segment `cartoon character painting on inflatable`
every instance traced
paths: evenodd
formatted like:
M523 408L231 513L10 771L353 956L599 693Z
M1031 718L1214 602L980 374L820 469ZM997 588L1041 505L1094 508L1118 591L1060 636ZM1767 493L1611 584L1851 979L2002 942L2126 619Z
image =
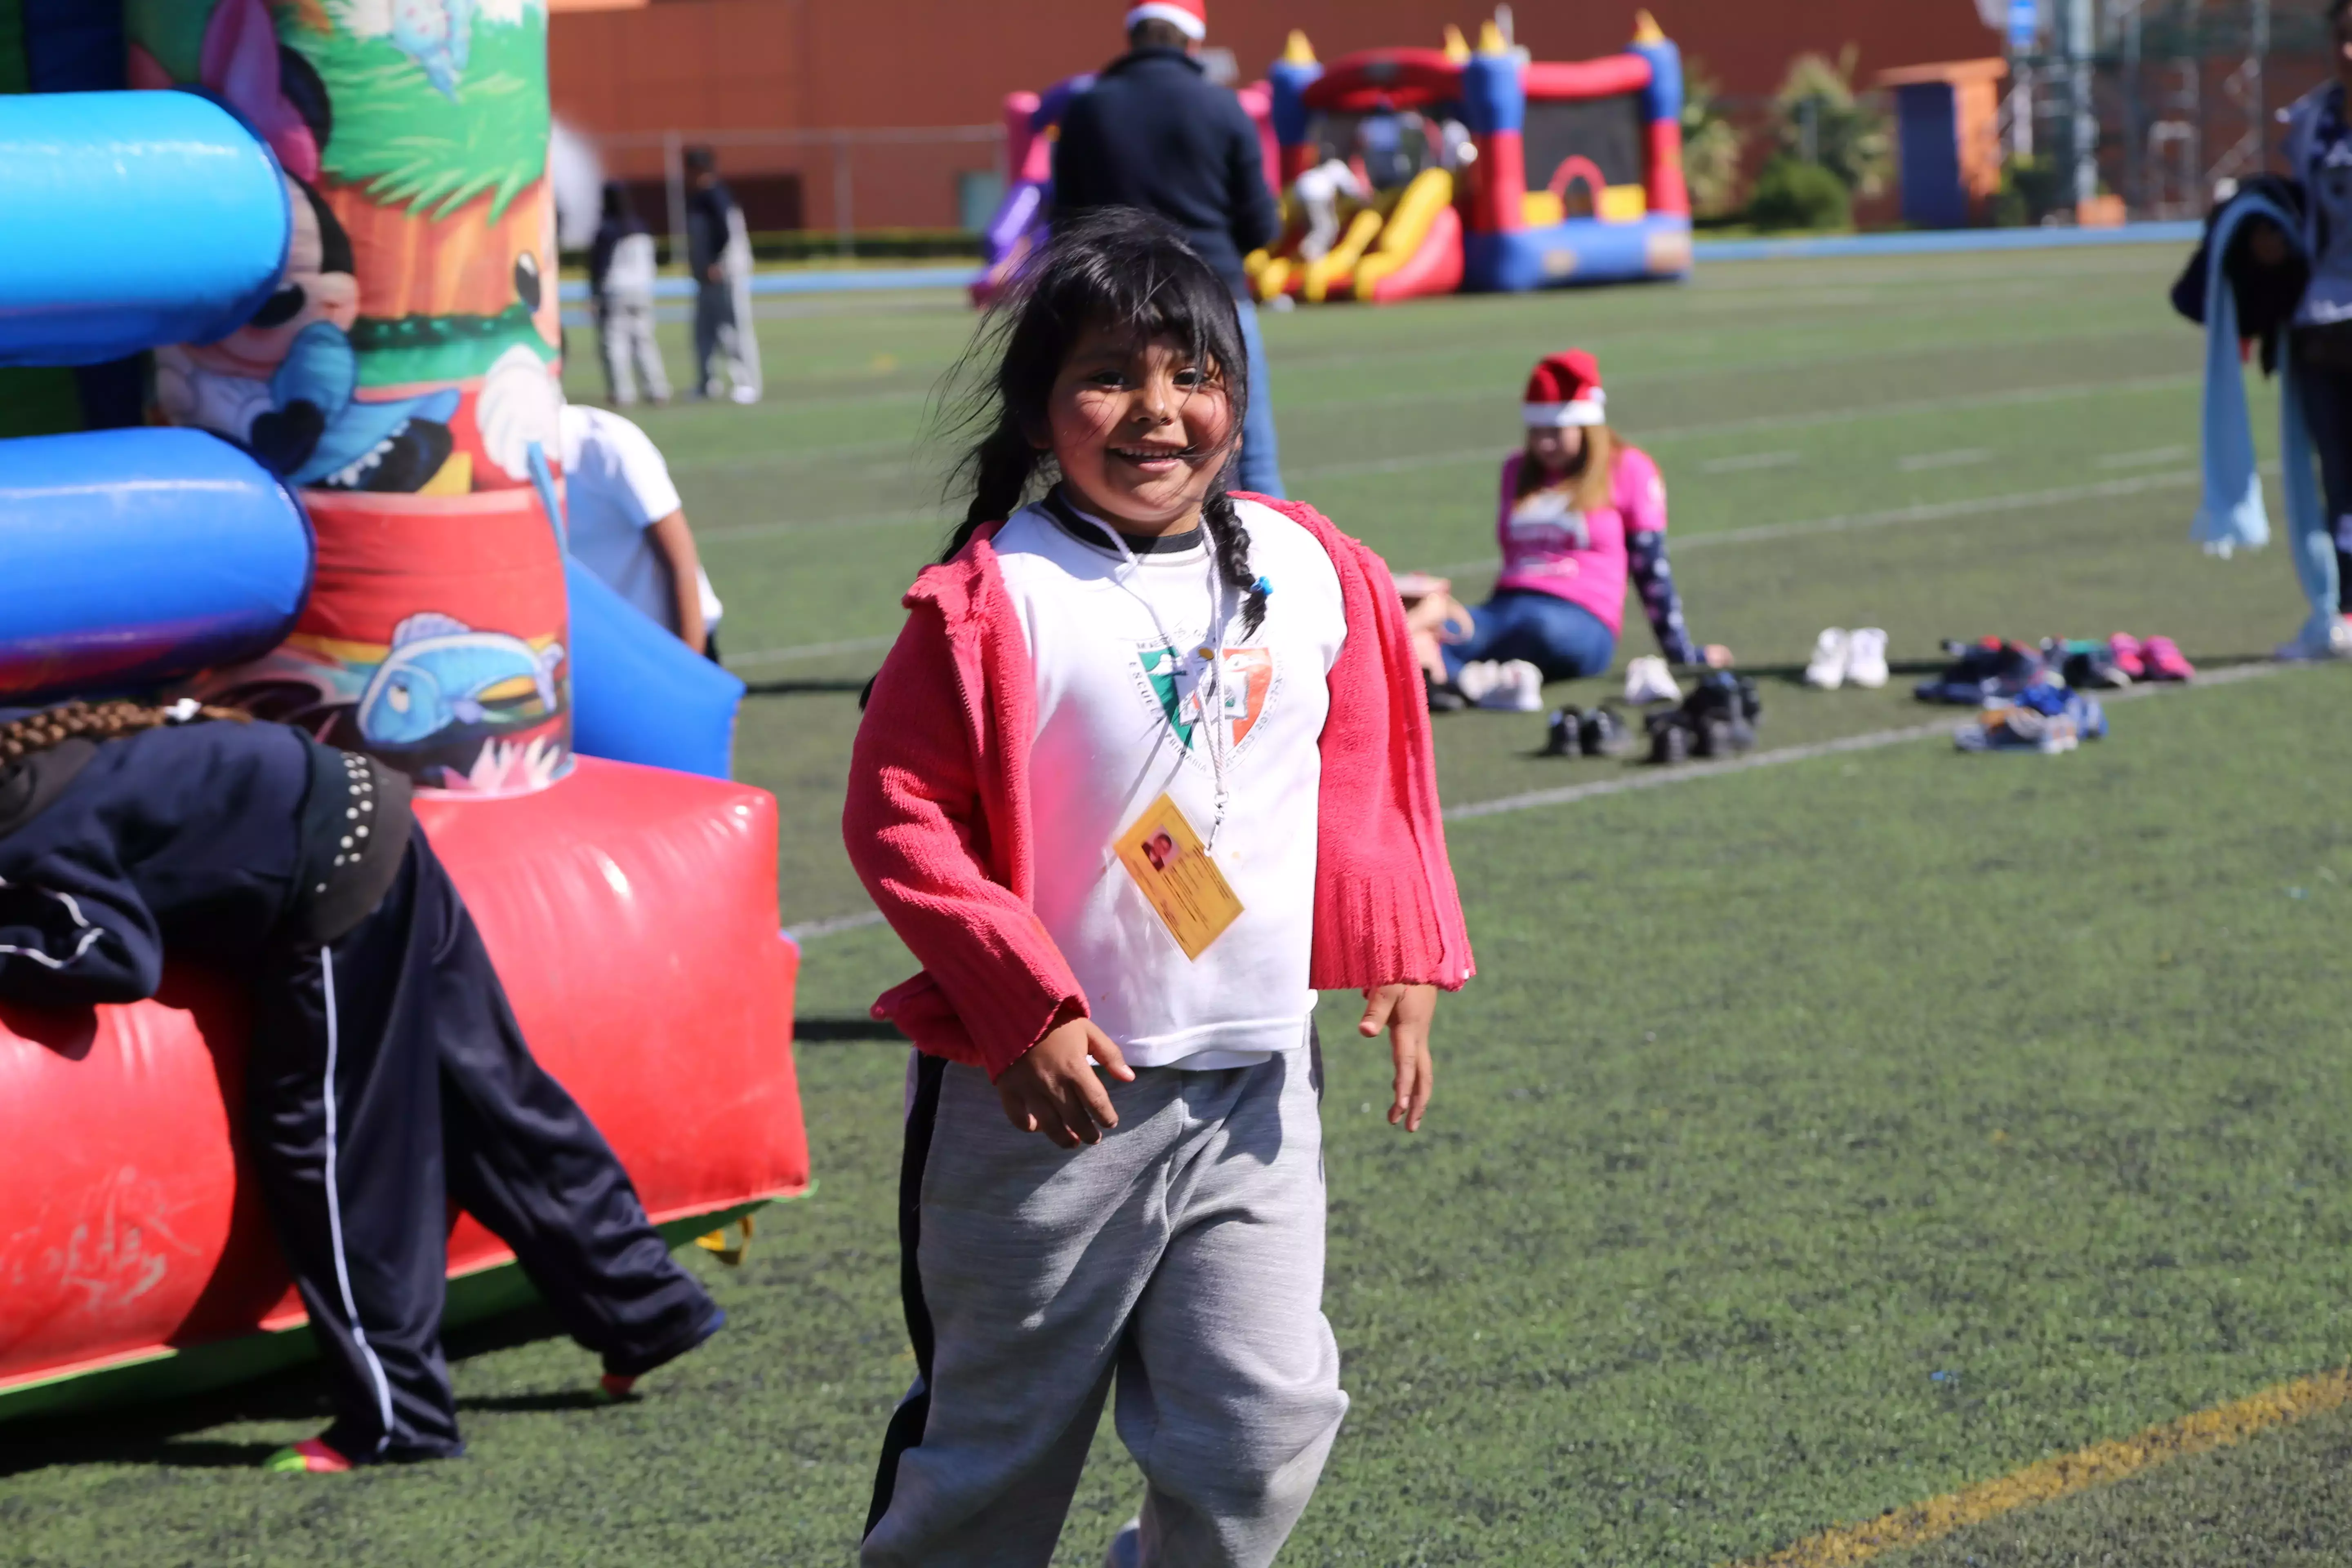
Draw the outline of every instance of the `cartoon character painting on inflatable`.
M1637 16L1635 41L1622 54L1580 62L1532 62L1488 22L1475 52L1450 27L1446 48L1369 50L1321 65L1301 34L1269 71L1286 199L1284 239L1248 260L1259 298L1386 302L1454 290L1496 291L1684 276L1691 265L1690 224L1679 134L1682 92L1679 52L1644 12ZM1369 117L1409 114L1433 125L1455 121L1467 131L1471 151L1451 170L1435 157L1404 182L1349 205L1341 233L1320 257L1301 252L1310 228L1297 181L1320 163L1354 158L1359 128Z
M0 13L0 705L160 689L236 702L405 770L418 782L418 820L467 899L531 1048L602 1127L665 1233L690 1236L809 1184L790 1044L795 950L777 933L773 799L726 779L740 681L689 652L569 558L563 548L553 228L547 171L546 0L89 0ZM13 1173L0 1187L0 1417L224 1381L301 1354L308 1340L238 1147L245 999L236 975L179 963L151 1001L58 1014L0 1001L0 1130ZM510 1254L463 1215L449 1243L456 1317L515 1298Z

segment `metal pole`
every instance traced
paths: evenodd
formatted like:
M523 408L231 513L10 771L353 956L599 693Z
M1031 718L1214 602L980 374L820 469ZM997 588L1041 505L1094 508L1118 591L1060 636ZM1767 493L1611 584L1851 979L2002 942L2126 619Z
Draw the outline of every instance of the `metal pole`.
M2097 126L2092 95L2093 0L2068 0L2063 26L2071 132L2068 139L2074 198L2079 205L2097 196Z
M690 269L688 258L685 181L683 171L683 143L679 132L667 131L663 135L663 154L671 258L672 265Z
M2142 0L2130 0L2124 25L2122 80L2125 100L2125 123L2127 199L2135 210L2145 211L2149 205L2146 142L2147 132L2142 89Z
M2265 79L2266 58L2271 44L2271 7L2269 0L2251 0L2248 107L2253 147L2250 172L2257 174L2267 169L2270 132L2266 110Z
M837 131L833 133L833 174L835 216L838 252L845 257L855 256L854 217L850 143L845 132Z

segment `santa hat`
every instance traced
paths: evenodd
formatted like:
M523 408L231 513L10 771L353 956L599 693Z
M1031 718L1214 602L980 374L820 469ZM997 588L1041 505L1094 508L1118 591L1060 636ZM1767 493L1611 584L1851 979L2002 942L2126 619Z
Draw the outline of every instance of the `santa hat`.
M1126 14L1125 26L1130 30L1147 20L1169 23L1193 43L1204 40L1207 31L1205 0L1147 0L1132 6Z
M1588 352L1572 350L1548 356L1536 366L1529 378L1524 398L1524 419L1527 426L1533 428L1599 426L1605 423L1605 397L1596 360Z

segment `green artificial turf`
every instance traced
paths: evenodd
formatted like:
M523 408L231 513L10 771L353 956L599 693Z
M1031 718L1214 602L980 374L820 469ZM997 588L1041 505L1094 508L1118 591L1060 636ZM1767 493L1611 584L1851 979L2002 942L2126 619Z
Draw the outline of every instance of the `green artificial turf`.
M2066 758L1962 756L1937 739L1475 820L1450 829L1483 973L1440 1016L1438 1105L1418 1138L1384 1126L1384 1052L1351 1039L1346 997L1328 1004L1331 1314L1355 1405L1286 1563L1704 1564L1744 1556L2342 1362L2352 1331L2343 932L2352 910L2352 819L2340 727L2352 672L2326 668L2116 704L2111 738ZM1821 624L1883 623L1911 661L1946 635L2168 630L2209 662L2256 656L2299 618L2284 559L2206 563L2185 542L2196 343L2160 312L2168 253L1714 268L1692 286L1269 319L1293 487L1409 565L1475 562L1491 531L1489 489L1527 360L1568 340L1601 347L1616 418L1664 464L1693 626L1766 670L1768 745L1867 732L1931 719L1900 691L1810 693L1788 680ZM741 1271L689 1253L732 1316L730 1330L619 1409L591 1404L592 1360L529 1318L461 1342L453 1367L473 1453L463 1462L329 1479L264 1476L251 1464L322 1421L304 1377L107 1421L0 1429L0 1557L27 1564L842 1563L851 1560L884 1419L912 1369L898 1315L894 1210L904 1052L861 1036L865 1005L909 963L887 931L859 928L807 945L798 1056L820 1192L770 1212ZM653 415L730 607L726 645L762 691L746 706L741 772L780 794L786 918L814 921L862 909L832 826L868 649L775 656L883 635L938 522L846 523L937 508L910 438L969 319L918 300L794 308L763 321L772 402ZM2336 1416L2016 1516L1888 1563L2312 1563L2352 1558ZM1450 803L1611 777L1621 764L1536 760L1537 720L1468 713L1441 725ZM1137 1499L1133 1471L1106 1430L1056 1561L1088 1565ZM1868 524L1743 538L1735 531L1841 518ZM2098 488L2070 500L1995 507L1985 499ZM1791 450L1767 468L1705 465Z

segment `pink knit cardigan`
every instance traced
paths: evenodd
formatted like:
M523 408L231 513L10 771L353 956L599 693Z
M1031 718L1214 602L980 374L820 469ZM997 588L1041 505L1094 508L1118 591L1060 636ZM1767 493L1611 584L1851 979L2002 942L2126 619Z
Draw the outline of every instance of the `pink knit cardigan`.
M1082 988L1032 908L1034 850L1029 763L1036 720L1028 649L991 542L994 526L984 529L950 562L925 569L903 601L910 616L877 679L854 750L843 824L849 857L879 910L925 969L876 1001L872 1016L893 1022L923 1051L1000 1074L1053 1028L1088 1013ZM1423 680L1385 563L1309 506L1251 496L1307 527L1328 552L1339 581L1349 637L1328 679L1330 713L1320 739L1319 826L1310 984L1318 989L1359 989L1393 983L1427 983L1455 990L1475 971L1443 835Z

